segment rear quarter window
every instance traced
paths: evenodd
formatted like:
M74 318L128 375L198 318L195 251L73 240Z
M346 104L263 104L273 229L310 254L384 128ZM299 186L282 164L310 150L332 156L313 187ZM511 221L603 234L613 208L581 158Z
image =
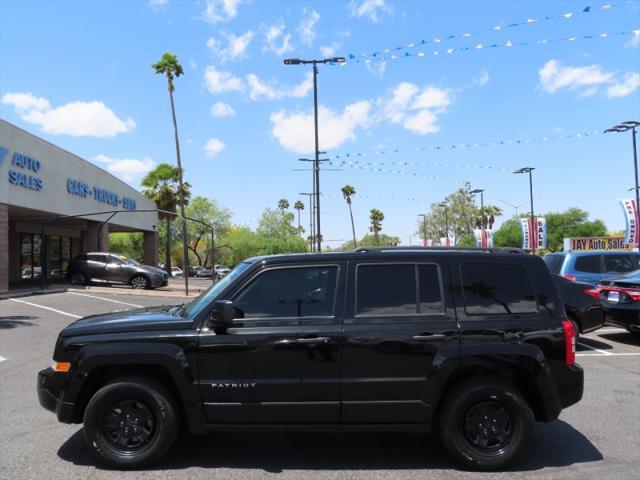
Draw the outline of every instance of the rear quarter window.
M574 265L574 270L579 272L592 273L601 273L601 255L584 255L576 257Z
M466 314L470 316L479 315L504 315L534 313L538 311L538 307L534 289L526 269L520 264L480 264L470 263L460 265L460 271L465 309Z
M612 254L604 256L604 261L605 273L627 273L639 269L639 260L640 256L631 254Z

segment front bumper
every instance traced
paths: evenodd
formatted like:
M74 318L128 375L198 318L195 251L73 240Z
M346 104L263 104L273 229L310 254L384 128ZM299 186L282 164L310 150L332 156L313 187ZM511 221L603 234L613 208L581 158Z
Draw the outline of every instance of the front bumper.
M64 423L74 423L75 403L63 401L63 387L68 379L68 374L53 371L50 367L39 372L37 378L37 392L40 405L47 410L56 413L58 420Z
M160 287L167 286L168 284L168 276L155 276L151 277L151 286L154 287Z

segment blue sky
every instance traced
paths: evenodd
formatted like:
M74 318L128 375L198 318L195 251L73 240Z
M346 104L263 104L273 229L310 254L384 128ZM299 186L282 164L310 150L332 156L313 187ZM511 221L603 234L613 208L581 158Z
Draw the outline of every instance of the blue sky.
M598 2L483 2L394 2L382 0L355 0L350 2L188 1L40 2L0 0L0 116L109 170L137 187L145 172L159 162L176 162L165 79L155 76L150 66L165 50L177 54L186 71L176 82L175 98L187 181L193 183L193 194L212 197L234 212L233 222L254 226L263 209L284 197L292 203L311 188L311 174L295 159L312 154L310 66L283 66L283 57L320 58L324 55L354 55L361 62L319 67L320 141L330 159L360 152L359 161L388 163L324 172L322 176L322 232L333 246L351 237L347 210L339 189L346 182L355 186L354 211L358 236L366 233L370 208L384 211L383 232L399 236L407 244L416 229L417 215L467 181L486 190L485 201L502 205L509 216L514 210L495 198L517 205L528 200L527 178L506 172L522 166L533 166L536 210L543 212L577 206L604 220L610 229L623 229L624 221L617 199L626 197L633 181L630 133L543 141L544 137L599 132L621 121L640 119L640 14L638 1ZM437 150L437 146L482 144L512 140L524 143ZM370 57L389 48L386 61ZM405 173L377 172L373 167ZM409 162L401 167L387 162ZM395 50L401 58L389 58Z

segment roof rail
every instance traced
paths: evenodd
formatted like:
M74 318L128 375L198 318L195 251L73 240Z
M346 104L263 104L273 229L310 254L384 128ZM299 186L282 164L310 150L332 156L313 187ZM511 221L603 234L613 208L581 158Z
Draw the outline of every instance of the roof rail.
M359 247L353 250L353 252L373 252L396 251L418 251L445 252L449 251L458 252L474 252L497 253L513 253L518 254L525 253L522 249L513 247L492 247L488 248L480 247L433 247L411 246L397 246L393 247Z

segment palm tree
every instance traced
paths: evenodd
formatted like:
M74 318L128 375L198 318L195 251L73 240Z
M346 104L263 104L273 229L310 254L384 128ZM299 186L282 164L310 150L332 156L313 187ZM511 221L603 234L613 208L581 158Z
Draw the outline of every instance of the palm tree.
M300 218L300 212L305 209L304 208L304 204L301 200L297 200L294 205L294 209L298 210L297 211L298 217L298 229L301 235L302 231L303 233L303 228L301 227Z
M346 201L348 205L350 215L354 247L355 249L357 245L353 216L352 211L352 201L351 197L356 194L356 190L353 186L347 184L347 185L343 186L341 190L343 197Z
M185 289L186 287L189 268L188 261L187 230L185 216L185 204L183 178L183 171L181 161L178 132L176 116L173 96L174 88L174 78L180 76L184 73L183 68L180 64L176 55L167 52L163 54L160 60L152 65L156 74L161 74L166 75L168 83L168 89L174 130L179 186L178 195L181 215L183 219L183 266L185 278Z
M190 184L185 182L180 190L179 180L179 168L165 163L161 163L144 177L141 184L145 189L143 192L144 195L154 201L159 209L165 211L175 213L179 200L181 190L183 198L189 198L190 194ZM160 212L159 217L167 222L165 268L169 274L171 270L171 224L175 216L168 213Z
M283 211L289 208L290 205L288 200L283 198L278 201L278 209L282 211Z
M382 229L382 225L381 223L384 219L384 213L377 209L370 209L370 215L371 225L368 229L374 234L374 241L376 245L379 245L379 233Z

